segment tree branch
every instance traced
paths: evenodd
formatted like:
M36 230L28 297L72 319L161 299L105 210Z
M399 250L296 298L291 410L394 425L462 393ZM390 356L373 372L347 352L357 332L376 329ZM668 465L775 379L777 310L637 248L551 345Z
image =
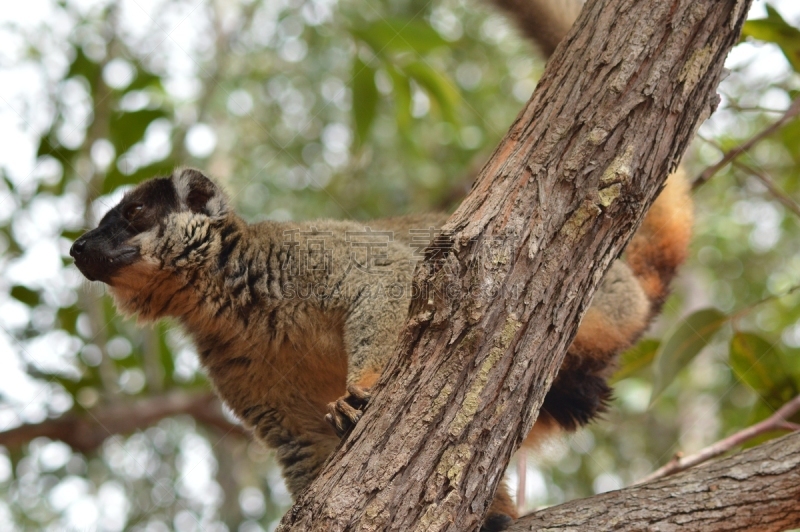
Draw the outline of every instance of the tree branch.
M199 422L227 433L242 435L250 435L243 427L230 423L223 415L219 401L212 393L190 394L175 392L165 395L152 397L132 402L119 402L112 405L91 410L84 414L70 412L56 419L49 419L40 423L23 425L0 433L0 445L13 449L23 445L38 437L45 437L66 443L76 451L84 453L96 450L108 437L118 434L128 434L148 427L164 418L182 414L190 415Z
M738 160L733 160L732 165L744 171L749 173L761 181L770 194L778 201L797 216L800 217L800 205L780 188L766 173ZM706 138L698 135L699 138L715 147L725 155L725 152L721 145L713 139Z
M733 161L733 165L749 173L758 179L767 189L772 196L789 210L800 218L800 205L792 198L787 194L764 172L740 161Z
M734 456L710 463L661 480L614 491L552 507L520 518L507 532L535 531L540 532L601 530L626 531L663 531L684 530L780 532L800 526L800 441L800 433L794 433L745 451Z
M766 419L760 422L735 433L689 456L682 456L678 454L666 464L638 482L640 484L649 482L682 471L725 453L756 437L768 432L779 430L796 430L800 427L788 420L800 409L800 395L785 404Z
M706 182L721 169L740 155L762 140L781 128L795 118L800 112L800 98L796 98L780 118L775 122L748 140L742 143L726 153L719 162L707 168L696 178L692 184L692 190L696 189Z
M283 520L280 530L476 530L515 449L529 431L599 281L630 238L702 120L719 103L715 92L727 53L736 42L751 0L598 0L587 4L567 37L551 59L535 93L480 174L469 196L444 227L445 235L430 249L416 273L409 319L394 358L387 365L360 422Z

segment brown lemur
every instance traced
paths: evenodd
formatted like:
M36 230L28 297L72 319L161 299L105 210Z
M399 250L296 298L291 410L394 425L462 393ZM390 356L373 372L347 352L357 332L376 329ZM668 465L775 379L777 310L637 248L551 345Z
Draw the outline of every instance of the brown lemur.
M105 282L120 311L148 322L164 317L176 317L193 337L202 364L220 397L264 445L274 449L290 492L295 497L313 480L348 428L357 422L388 357L393 353L411 298L411 276L423 249L447 217L439 214L403 217L362 223L353 221L266 222L248 224L234 212L221 188L197 170L179 169L170 176L151 179L137 186L103 217L97 228L81 236L70 249L77 266L88 279ZM686 181L679 172L673 175L628 246L625 261L616 261L603 280L567 354L528 439L531 444L560 429L573 430L587 423L604 409L611 393L606 381L614 366L616 355L639 338L667 296L669 284L686 255L693 214ZM548 56L565 34L581 7L579 0L492 0L511 13ZM482 530L502 530L517 514L505 487L501 486L488 512Z

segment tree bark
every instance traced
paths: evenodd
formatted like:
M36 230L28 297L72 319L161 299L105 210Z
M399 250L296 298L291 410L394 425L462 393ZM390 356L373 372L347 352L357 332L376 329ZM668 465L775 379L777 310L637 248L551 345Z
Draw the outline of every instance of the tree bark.
M793 433L728 458L706 464L658 481L567 503L522 517L510 528L509 532L535 531L540 532L582 532L587 530L660 532L684 530L701 531L742 531L777 532L800 527L800 433Z
M719 102L715 92L727 52L736 43L751 0L598 0L588 3L572 30L554 54L536 91L478 177L472 191L446 225L444 236L429 249L414 279L416 293L397 353L383 373L366 413L320 475L282 520L281 530L476 530L514 451L530 429L600 279L636 229L697 128Z

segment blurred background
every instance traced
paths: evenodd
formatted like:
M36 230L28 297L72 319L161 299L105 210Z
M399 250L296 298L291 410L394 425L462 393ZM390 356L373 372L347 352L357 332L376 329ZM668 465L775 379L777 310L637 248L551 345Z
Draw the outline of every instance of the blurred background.
M488 155L532 93L545 63L504 17L477 0L119 0L30 0L4 4L0 29L0 530L190 530L251 532L272 529L291 502L271 454L252 442L213 398L189 340L173 322L142 327L117 315L102 286L85 282L68 256L68 247L134 184L180 165L198 166L225 184L238 209L248 220L330 217L359 219L455 208ZM512 462L508 475L513 492L524 467L524 507L532 509L629 485L667 461L677 451L691 452L764 418L800 391L800 292L791 292L800 282L800 124L790 106L800 87L800 5L790 0L755 3L743 40L730 55L719 110L702 128L685 159L692 177L790 112L785 122L697 189L695 235L690 258L661 317L643 342L626 354L616 379L616 398L605 418L575 435Z

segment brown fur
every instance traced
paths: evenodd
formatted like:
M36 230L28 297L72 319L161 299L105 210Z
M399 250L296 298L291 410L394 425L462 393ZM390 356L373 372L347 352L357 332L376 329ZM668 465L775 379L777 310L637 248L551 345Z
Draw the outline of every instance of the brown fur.
M670 177L665 188L649 211L642 225L629 244L627 250L627 261L633 272L640 282L649 299L657 303L656 312L668 295L669 284L681 264L685 261L690 240L693 217L692 202L690 198L690 185L682 168L679 169Z
M410 229L419 229L423 235L441 225L444 215L422 215L379 221L368 227L355 222L322 220L313 222L248 224L227 208L227 201L219 187L194 170L178 170L169 180L179 201L171 213L124 241L138 250L138 258L108 274L109 290L121 312L149 321L169 316L178 318L195 339L201 361L219 395L261 441L276 449L291 493L298 494L316 474L340 438L325 418L329 405L344 395L348 382L355 390L373 387L394 344L408 306L411 277L416 260ZM162 198L142 198L137 188L114 209L123 211L133 198L154 208ZM357 246L359 241L379 243L369 265L366 256L352 256L367 248ZM343 402L337 412L345 408L355 417L356 411ZM101 223L96 232L104 229L120 220ZM203 200L191 195L199 187ZM80 240L92 241L91 232Z
M415 245L420 243L409 230L420 229L419 236L443 221L444 215L430 215L375 221L371 231L396 229L382 251L379 272L365 273L351 268L347 234L363 234L364 227L354 222L263 223L250 225L225 208L218 216L179 210L168 215L161 223L128 239L138 246L140 257L109 276L110 291L121 311L149 321L166 316L178 317L195 339L201 361L219 395L265 445L275 448L291 493L296 495L312 480L340 439L325 417L326 411L346 419L340 429L357 420L368 396L358 391L372 388L396 342L409 300L409 291L396 300L381 292L364 298L362 289L390 283L408 287L416 260ZM665 294L665 287L643 291L629 266L619 262L613 266L598 291L527 442L531 443L561 427L569 429L586 422L601 408L606 397L605 378L617 352L627 346L644 330L652 313L649 294ZM639 255L631 255L640 270L662 272L649 278L667 281L674 271L673 262L659 262L661 254L644 244L686 246L685 231L676 233L673 226L685 224L688 209L676 210L680 218L669 217L667 203L683 196L672 194L662 196L654 208L655 218L648 218L640 231L658 231L659 238L640 236ZM504 522L501 515L515 516L506 489L502 486L489 512L495 524ZM171 179L177 191L183 187L192 171L178 171ZM663 256L671 261L680 256L681 250L668 248ZM347 382L361 401L353 406L353 394L346 393ZM321 291L303 294L304 283ZM323 249L311 246L316 239L324 242ZM338 297L331 296L334 286L342 289ZM661 229L668 222L672 224L669 234ZM215 187L216 202L223 193ZM305 236L292 243L299 231Z
M518 516L517 509L508 492L507 486L504 481L498 488L494 498L490 506L483 524L481 528L481 532L492 532L505 530Z

